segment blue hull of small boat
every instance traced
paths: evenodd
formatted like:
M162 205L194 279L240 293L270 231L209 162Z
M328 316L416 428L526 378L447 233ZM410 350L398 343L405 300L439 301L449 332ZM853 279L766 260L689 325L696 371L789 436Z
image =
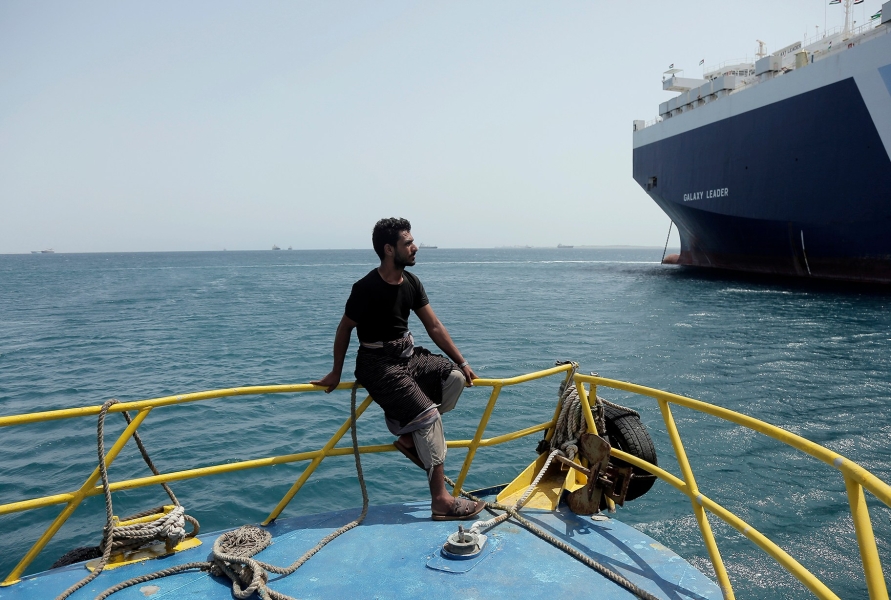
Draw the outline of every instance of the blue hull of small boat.
M299 569L288 577L271 576L270 588L301 599L324 598L515 598L595 597L602 600L633 598L632 594L517 525L507 521L488 532L488 544L477 557L466 560L446 560L439 551L447 536L457 530L458 522L435 522L430 519L429 501L372 507L362 525L335 539ZM556 512L523 510L527 519L660 598L721 599L718 586L669 549L639 531L614 519L598 521L576 515L563 506ZM274 543L257 555L257 559L285 567L327 534L358 516L355 509L278 520L269 527ZM113 595L112 600L159 600L163 598L232 599L228 581L196 571L137 585ZM202 546L164 557L110 570L71 596L72 600L91 598L119 582L179 564L206 560L219 532L201 535ZM82 563L25 577L20 583L0 590L0 600L52 598L87 574Z

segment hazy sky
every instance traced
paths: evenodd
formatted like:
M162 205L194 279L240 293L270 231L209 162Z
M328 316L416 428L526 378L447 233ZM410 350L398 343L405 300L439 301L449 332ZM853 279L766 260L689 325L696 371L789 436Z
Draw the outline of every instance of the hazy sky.
M663 245L669 221L631 178L632 119L654 119L659 103L674 95L661 90L661 75L670 63L700 77L702 58L709 65L754 54L759 38L773 51L822 29L843 24L843 9L824 0L652 1L298 2L52 2L6 0L0 3L0 254L52 248L62 252L247 249L368 247L372 224L383 215L410 218L416 240L445 247L487 247L507 245L606 244ZM854 8L859 23L881 8L881 0L867 0Z

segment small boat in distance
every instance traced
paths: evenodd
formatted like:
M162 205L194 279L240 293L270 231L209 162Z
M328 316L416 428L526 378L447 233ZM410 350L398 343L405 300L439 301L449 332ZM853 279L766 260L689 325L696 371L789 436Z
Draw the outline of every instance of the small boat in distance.
M38 251L31 251L32 254L53 254L55 253L53 249L49 248L44 250Z
M290 246L286 249L288 250L292 250L294 249Z
M281 248L274 244L272 248L272 250L276 251L281 250L279 249Z
M558 244L557 247L559 249L570 249L575 247L572 245L568 245Z
M420 249L437 249L438 247L439 246L431 245L427 245L423 243L420 243L418 247Z

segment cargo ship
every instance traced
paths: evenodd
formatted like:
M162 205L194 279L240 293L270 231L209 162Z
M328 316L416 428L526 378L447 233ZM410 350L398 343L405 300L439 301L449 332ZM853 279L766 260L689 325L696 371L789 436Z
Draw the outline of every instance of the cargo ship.
M686 77L672 65L663 75L663 89L681 93L659 106L659 115L654 121L636 120L633 124L633 178L665 212L679 231L681 252L664 261L690 266L839 280L891 283L891 42L891 2L886 2L868 23L853 27L853 0L844 0L845 25L809 40L803 39L767 55L761 41L754 61L726 63L705 70L701 79Z

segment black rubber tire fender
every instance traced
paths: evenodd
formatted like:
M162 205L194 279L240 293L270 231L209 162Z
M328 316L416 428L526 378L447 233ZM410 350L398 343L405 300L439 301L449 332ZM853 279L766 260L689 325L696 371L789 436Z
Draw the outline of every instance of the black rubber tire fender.
M607 405L604 405L607 430L607 439L611 446L653 464L658 465L655 447L645 427L637 414L631 411ZM633 475L625 500L633 500L643 495L653 487L657 477L638 467L633 467ZM627 466L628 463L612 457L609 462L617 466Z

